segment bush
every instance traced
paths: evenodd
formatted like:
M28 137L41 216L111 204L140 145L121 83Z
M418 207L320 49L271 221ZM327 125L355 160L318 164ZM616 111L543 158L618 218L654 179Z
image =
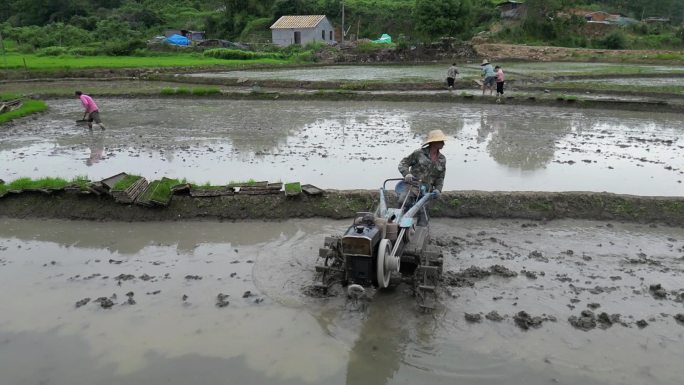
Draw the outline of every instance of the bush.
M102 50L106 55L113 56L129 56L135 51L146 47L146 43L140 40L132 40L128 41L116 41L108 42L104 44Z
M610 49L625 49L627 46L627 38L625 34L622 30L613 30L603 38L599 40L599 45L605 48Z
M61 56L67 54L68 52L66 47L55 46L51 46L51 47L42 48L37 50L36 53L37 56Z
M68 54L72 55L73 56L96 56L101 54L101 52L98 48L88 47L75 47L68 50Z
M217 48L215 49L211 49L204 52L204 55L210 57L219 59L232 60L242 60L265 59L267 58L272 59L282 58L282 55L276 53L256 52L239 50L233 49Z

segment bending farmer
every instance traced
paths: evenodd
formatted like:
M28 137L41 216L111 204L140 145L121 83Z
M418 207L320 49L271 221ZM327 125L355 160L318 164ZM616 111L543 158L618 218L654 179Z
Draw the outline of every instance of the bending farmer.
M397 168L407 183L412 181L419 180L423 183L427 184L428 188L433 194L434 198L439 198L443 187L446 168L446 158L440 151L443 147L447 138L441 130L434 130L429 133L427 138L420 149L416 150L402 160ZM419 219L419 223L426 219L421 216Z
M102 130L106 130L99 116L99 111L98 107L92 98L88 95L84 94L80 91L75 91L75 95L80 99L83 106L85 109L84 118L85 120L87 115L89 129L92 130L92 122L94 121L99 125Z

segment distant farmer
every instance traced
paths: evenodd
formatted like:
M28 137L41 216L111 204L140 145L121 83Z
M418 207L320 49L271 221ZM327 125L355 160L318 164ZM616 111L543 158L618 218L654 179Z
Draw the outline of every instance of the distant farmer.
M497 94L497 102L500 102L500 98L503 96L504 92L504 82L505 78L504 73L501 67L497 65L494 69L495 69L496 78Z
M447 136L440 130L434 130L429 132L428 136L421 148L414 151L409 155L401 160L398 169L401 174L407 183L420 180L423 183L427 184L429 192L432 192L435 199L440 197L443 187L446 169L446 157L439 152L444 146ZM419 216L418 225L427 225L427 218L422 211ZM399 198L404 200L405 195Z
M493 95L493 89L496 77L494 70L492 66L487 59L484 59L481 65L482 69L483 85L482 84L483 97L485 94L485 90L487 87L490 91L490 95Z
M99 115L99 111L98 107L92 98L88 95L84 94L80 91L75 91L75 95L79 98L85 110L83 119L86 119L87 115L88 126L91 131L92 129L92 123L93 121L99 125L102 130L105 130L105 126L103 125Z
M454 84L456 77L456 75L460 73L459 72L457 68L455 63L454 63L448 68L447 75L447 81L448 89L451 90L454 88Z

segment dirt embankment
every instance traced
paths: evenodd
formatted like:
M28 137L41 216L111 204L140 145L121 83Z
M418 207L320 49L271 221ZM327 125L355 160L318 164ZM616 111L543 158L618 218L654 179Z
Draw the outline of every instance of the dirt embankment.
M230 196L203 198L175 195L168 206L153 208L115 203L111 197L73 194L64 192L47 195L40 193L9 194L0 200L0 216L20 218L51 218L89 220L144 221L164 221L208 219L259 219L278 220L282 219L320 217L339 219L352 217L358 212L372 210L377 204L377 191L357 190L345 191L329 190L322 196L302 196L291 198L279 195L261 196ZM550 192L498 192L464 191L443 193L441 199L433 202L430 209L431 215L435 217L461 218L466 217L542 219L573 218L582 219L630 221L648 223L663 223L684 227L684 197L644 197L603 193L579 192L554 193Z
M654 56L659 55L674 55L681 54L681 52L665 50L615 50L559 47L549 46L535 46L504 44L488 44L473 44L473 49L478 57L483 57L493 60L506 60L539 61L545 62L556 61L561 61L584 60L591 59L598 61L624 60L625 56L633 56L637 58L642 57L633 61L644 61L655 60Z

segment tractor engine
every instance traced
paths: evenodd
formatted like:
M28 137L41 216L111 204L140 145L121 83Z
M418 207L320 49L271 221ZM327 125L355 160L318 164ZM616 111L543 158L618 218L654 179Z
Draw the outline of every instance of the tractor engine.
M345 267L348 284L358 284L364 286L369 286L377 283L376 274L376 256L379 243L382 237L382 229L376 225L374 216L370 213L362 213L355 221L353 226L349 228L342 238L342 253L345 259Z

